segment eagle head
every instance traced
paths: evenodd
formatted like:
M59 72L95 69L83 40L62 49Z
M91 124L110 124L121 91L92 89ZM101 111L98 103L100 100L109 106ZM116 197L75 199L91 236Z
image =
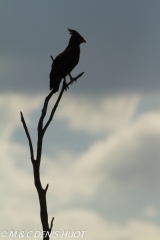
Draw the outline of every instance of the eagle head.
M68 30L71 35L74 39L77 39L75 40L79 42L79 44L80 44L84 42L86 43L85 39L76 31L68 28Z

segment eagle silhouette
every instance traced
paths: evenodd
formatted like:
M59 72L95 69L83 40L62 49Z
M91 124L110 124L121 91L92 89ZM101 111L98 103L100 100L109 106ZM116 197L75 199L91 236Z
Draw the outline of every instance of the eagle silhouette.
M76 31L74 30L68 29L71 35L67 48L54 59L52 65L50 75L50 90L54 89L54 93L55 93L59 90L59 86L62 79L65 79L66 76L69 75L71 79L72 77L70 74L71 72L78 63L79 62L80 54L80 44L84 42L86 43L85 39Z

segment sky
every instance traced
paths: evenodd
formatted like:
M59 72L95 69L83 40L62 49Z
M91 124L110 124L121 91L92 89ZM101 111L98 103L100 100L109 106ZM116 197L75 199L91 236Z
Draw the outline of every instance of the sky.
M84 236L74 237L90 240L100 239L115 240L160 240L160 195L159 191L160 173L160 69L160 30L159 26L160 18L160 2L156 0L107 0L93 1L35 0L0 0L0 27L1 35L0 78L1 82L0 93L0 128L1 196L1 219L0 233L7 231L6 240L10 239L9 234L13 231L19 234L24 230L24 239L28 239L27 232L33 231L30 235L33 239L36 231L41 231L38 196L34 186L32 169L28 144L20 118L20 111L23 112L33 142L34 150L36 149L37 133L37 125L45 97L49 94L49 75L52 62L49 55L55 57L66 48L70 37L67 27L76 30L84 37L86 43L81 44L81 54L79 63L72 72L73 77L84 71L84 75L65 92L58 107L54 118L46 132L44 139L41 167L41 180L44 188L49 182L47 198L49 221L55 216L53 231L65 232L69 231L86 231ZM47 118L55 102L59 93L55 93L50 101ZM57 239L64 238L60 234Z

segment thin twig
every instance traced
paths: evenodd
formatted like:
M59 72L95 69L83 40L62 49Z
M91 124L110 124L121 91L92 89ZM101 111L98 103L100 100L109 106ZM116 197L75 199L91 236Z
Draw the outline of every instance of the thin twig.
M31 161L33 165L35 161L34 158L34 154L33 147L30 135L26 124L25 120L23 116L23 113L21 112L20 111L21 119L25 132L26 132L26 135L28 139L30 151L31 157Z
M47 184L45 190L44 188L45 192L47 192L49 185L50 184Z
M63 94L65 89L67 89L70 84L71 84L79 78L85 73L84 72L80 73L77 77L73 78L72 78L70 82L66 84L64 79L63 83L62 88L59 95L57 100L52 110L49 118L46 124L43 129L43 134L44 134L47 128L52 120L56 110Z
M49 118L46 124L43 129L43 134L44 134L47 128L52 120L53 117L58 105L60 101L62 96L65 89L64 82L63 85L57 100L52 110Z
M50 57L52 60L53 62L54 60L53 56L50 56Z
M54 92L54 90L52 90L47 96L45 99L44 104L42 109L42 113L40 118L39 121L38 125L38 129L41 129L42 131L43 126L43 122L44 118L46 115L48 105L49 101L52 96Z
M49 232L51 232L51 231L53 227L54 216L51 221L51 223Z
M46 115L48 105L49 101L52 96L54 92L54 90L52 90L47 96L45 99L44 104L43 106L41 115L39 120L38 127L37 131L38 131L37 149L37 155L36 159L40 165L41 158L42 148L43 134L44 136L43 125L43 121Z

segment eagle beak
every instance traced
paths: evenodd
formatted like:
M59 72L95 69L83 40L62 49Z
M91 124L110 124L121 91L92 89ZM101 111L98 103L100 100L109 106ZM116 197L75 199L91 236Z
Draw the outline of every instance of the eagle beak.
M85 42L87 41L83 40L84 43L87 43Z

